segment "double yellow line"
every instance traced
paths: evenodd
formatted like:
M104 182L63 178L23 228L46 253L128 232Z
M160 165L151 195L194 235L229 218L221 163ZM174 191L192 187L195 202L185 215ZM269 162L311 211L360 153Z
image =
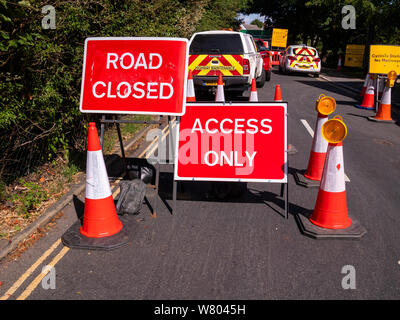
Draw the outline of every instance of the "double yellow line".
M35 271L56 249L61 243L61 239L59 239L56 241L31 265L5 293L4 295L0 297L0 300L6 300L10 298L21 286ZM41 272L26 288L17 298L17 300L24 300L30 296L32 292L36 289L46 275L50 272L50 268L45 268L45 272ZM156 143L158 140L158 135L145 149L139 156L140 159L146 154L145 159L149 158L155 151L158 147ZM59 253L55 256L47 266L54 267L67 253L70 249L67 247L63 247ZM166 137L170 132L169 126L166 126L162 131L162 136L161 141L164 141ZM119 192L119 190L117 187L113 194L114 199ZM175 120L171 126L173 129L176 125ZM123 178L118 178L116 182L120 181Z

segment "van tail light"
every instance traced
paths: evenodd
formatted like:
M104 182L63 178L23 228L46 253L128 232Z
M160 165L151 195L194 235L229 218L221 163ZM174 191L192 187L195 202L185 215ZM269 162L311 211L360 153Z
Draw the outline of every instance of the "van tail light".
M293 56L288 56L288 58L290 61L294 61L296 58Z
M319 58L314 58L313 60L316 62L320 62L321 59Z
M248 59L244 59L243 62L243 74L250 74L250 63Z

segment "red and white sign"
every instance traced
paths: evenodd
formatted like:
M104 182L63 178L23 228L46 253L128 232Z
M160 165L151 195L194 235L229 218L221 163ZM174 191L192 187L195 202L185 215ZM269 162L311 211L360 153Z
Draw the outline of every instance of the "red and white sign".
M188 56L188 40L181 38L152 38L112 37L110 38L87 38L85 42L84 62L83 69L80 108L81 112L96 113L149 114L170 115L181 115L185 113L185 108Z
M176 147L175 180L233 181L253 182L272 182L287 183L287 104L278 102L273 103L237 103L227 104L215 103L211 104L197 103L187 104L185 115L181 117L179 121Z

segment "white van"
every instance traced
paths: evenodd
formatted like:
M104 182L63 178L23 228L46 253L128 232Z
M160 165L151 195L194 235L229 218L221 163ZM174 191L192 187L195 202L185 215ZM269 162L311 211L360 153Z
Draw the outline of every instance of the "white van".
M263 87L266 79L266 74L263 65L263 60L251 35L232 31L206 31L193 34L190 40L189 46L189 68L192 72L194 85L198 89L208 89L217 86L218 75L222 74L225 90L230 91L246 91L250 86L253 78L255 78L258 87Z

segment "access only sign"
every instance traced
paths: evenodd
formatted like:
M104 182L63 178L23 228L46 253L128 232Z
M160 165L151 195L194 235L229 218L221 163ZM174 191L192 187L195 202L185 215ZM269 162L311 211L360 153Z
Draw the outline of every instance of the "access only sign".
M188 57L188 40L181 38L161 38L112 37L108 38L87 38L85 42L84 62L83 69L80 108L81 112L102 113L180 115L184 114Z
M248 103L216 104L194 103L187 105L187 113L180 118L176 143L175 180L233 181L253 182L272 182L287 183L287 154L286 150L287 142L287 103Z

